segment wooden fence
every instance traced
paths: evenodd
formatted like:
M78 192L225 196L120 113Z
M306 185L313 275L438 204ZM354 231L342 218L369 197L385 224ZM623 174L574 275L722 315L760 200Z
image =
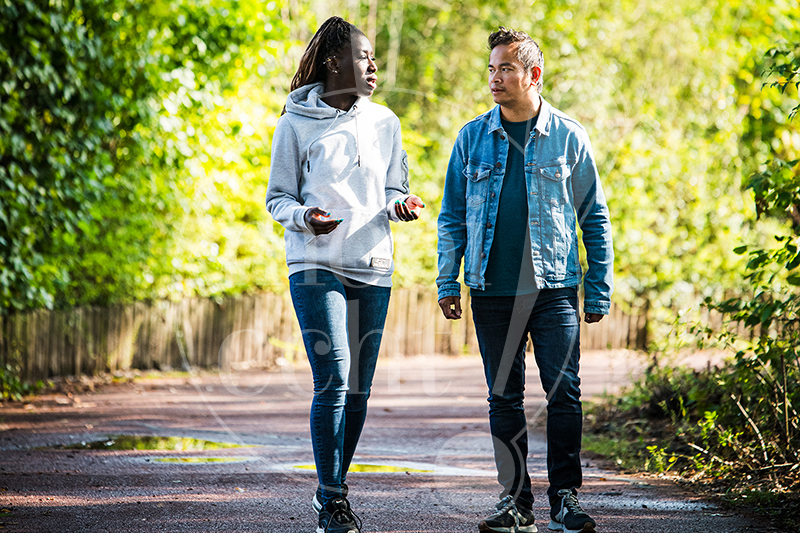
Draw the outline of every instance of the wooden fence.
M269 293L259 293L221 300L189 299L179 302L162 302L103 308L80 308L64 311L42 310L0 318L0 363L19 370L21 380L32 381L56 377L140 369L160 369L273 367L283 359L290 362L305 357L300 333L289 296ZM464 317L457 321L446 321L439 310L435 292L415 289L393 289L382 347L382 356L396 356L422 354L442 354L451 355L478 352L467 295L463 302ZM645 344L646 317L626 315L616 306L612 306L611 315L599 323L588 326L582 322L581 336L583 349L627 348L640 350Z

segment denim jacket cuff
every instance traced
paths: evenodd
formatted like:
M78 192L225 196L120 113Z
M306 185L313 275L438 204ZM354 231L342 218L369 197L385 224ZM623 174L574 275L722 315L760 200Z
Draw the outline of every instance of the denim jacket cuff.
M584 312L588 313L606 315L608 315L610 311L610 302L606 301L593 301L585 300L584 303Z
M440 300L443 298L451 296L461 296L460 291L460 283L456 281L450 281L442 284L438 289L438 299Z

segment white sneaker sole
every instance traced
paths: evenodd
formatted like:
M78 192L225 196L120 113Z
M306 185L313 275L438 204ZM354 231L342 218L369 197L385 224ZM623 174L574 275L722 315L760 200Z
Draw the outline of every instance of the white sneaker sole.
M516 527L500 527L494 528L487 526L483 524L479 524L479 529L478 527L480 533L516 533Z
M548 525L548 529L555 531L560 531L564 533L595 533L595 527L588 523L584 525L582 529L578 530L574 530L566 529L562 523L556 522L552 519Z

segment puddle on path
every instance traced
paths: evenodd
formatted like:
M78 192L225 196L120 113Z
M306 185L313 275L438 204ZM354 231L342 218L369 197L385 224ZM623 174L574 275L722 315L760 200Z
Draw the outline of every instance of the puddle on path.
M250 458L240 457L164 457L162 458L152 458L147 460L150 461L160 463L183 464L198 464L221 463L226 463L245 462L251 460Z
M199 439L176 437L139 436L129 436L122 435L108 437L102 440L83 442L77 444L38 448L43 449L95 450L136 450L191 451L198 451L234 448L247 448L252 446L210 441Z
M348 472L351 473L357 472L364 473L403 473L407 472L428 473L434 472L434 470L413 468L401 466L397 466L374 464L351 464ZM312 465L295 465L294 468L308 470L315 470L315 465L311 464Z
M404 462L388 462L388 464L374 463L353 463L348 471L352 473L375 474L388 473L399 473L430 474L434 476L496 477L496 471L483 470L472 468L463 468L432 463L403 461ZM316 467L312 464L298 463L269 464L265 467L270 471L283 472L303 470L314 472Z

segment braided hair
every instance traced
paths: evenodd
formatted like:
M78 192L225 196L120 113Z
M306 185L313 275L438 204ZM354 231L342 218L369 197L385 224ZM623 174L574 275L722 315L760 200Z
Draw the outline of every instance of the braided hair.
M301 59L298 69L291 82L290 91L309 84L324 81L325 75L324 63L331 56L342 50L346 45L350 44L352 34L364 34L360 30L340 17L334 16L326 20L320 27L312 38Z

